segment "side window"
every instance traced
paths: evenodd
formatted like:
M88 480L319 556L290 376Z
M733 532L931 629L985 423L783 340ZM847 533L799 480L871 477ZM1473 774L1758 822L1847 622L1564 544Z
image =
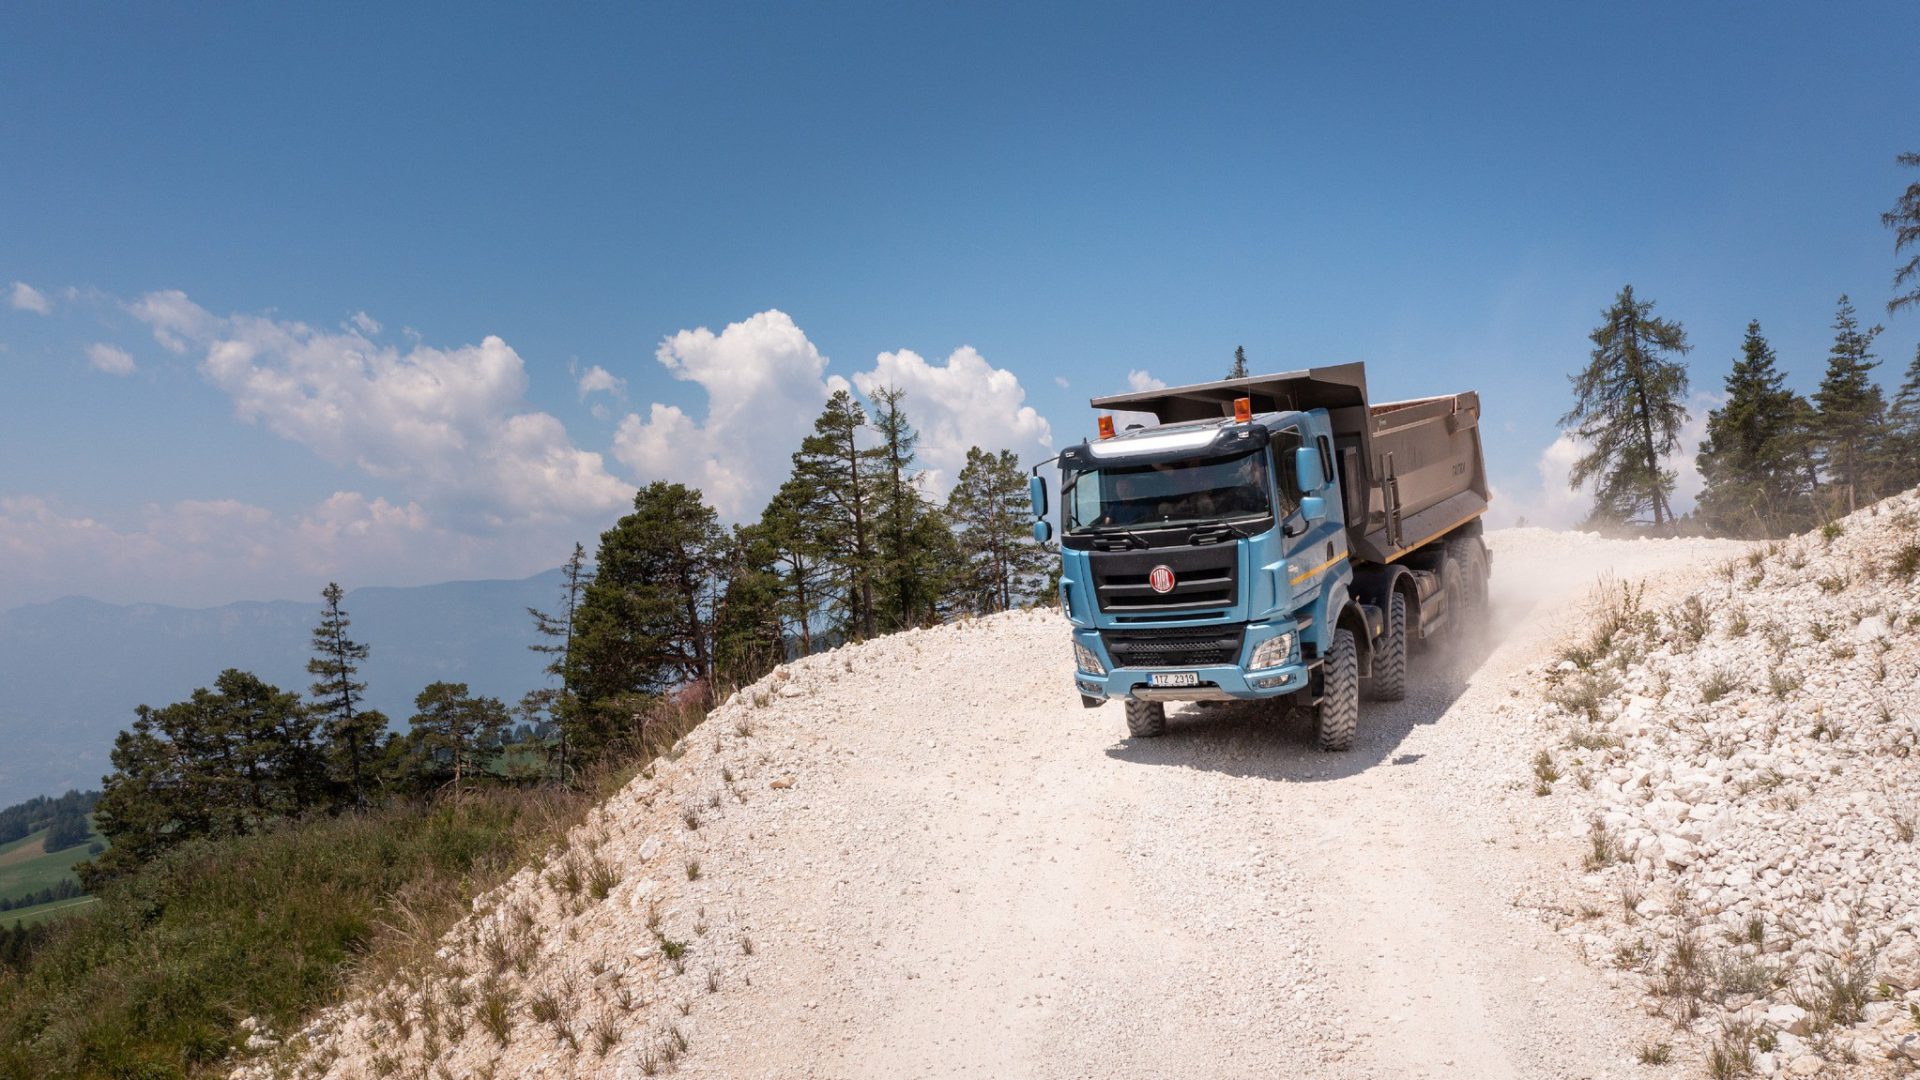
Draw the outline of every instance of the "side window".
M1324 436L1317 436L1317 445L1322 466L1324 482L1331 483L1335 478L1333 453L1329 439Z
M1366 521L1368 494L1363 484L1358 446L1344 446L1342 450L1341 464L1345 482L1344 487L1346 522L1359 523Z
M1070 529L1076 529L1096 524L1101 516L1101 491L1103 479L1098 471L1080 473L1072 493Z
M1296 473L1293 462L1293 452L1304 445L1303 440L1297 429L1289 427L1277 432L1271 437L1271 444L1274 470L1281 503L1277 508L1278 516L1284 517L1298 507L1302 494L1298 486Z

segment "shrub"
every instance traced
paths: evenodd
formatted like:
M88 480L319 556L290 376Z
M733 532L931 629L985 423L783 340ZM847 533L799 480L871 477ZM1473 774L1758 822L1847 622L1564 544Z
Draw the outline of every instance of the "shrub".
M1704 703L1711 704L1721 699L1738 687L1738 680L1731 672L1724 670L1716 670L1703 681L1700 688L1701 696Z
M1620 688L1620 680L1608 672L1582 671L1547 692L1548 699L1572 715L1583 716L1597 723L1601 718L1601 708Z
M1889 568L1892 575L1904 580L1913 578L1920 569L1920 542L1908 542L1897 551L1890 564Z

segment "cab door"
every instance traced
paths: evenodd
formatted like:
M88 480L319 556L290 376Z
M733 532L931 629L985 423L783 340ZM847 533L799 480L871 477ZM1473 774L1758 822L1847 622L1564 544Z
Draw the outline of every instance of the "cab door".
M1322 418L1310 413L1292 436L1297 442L1283 459L1276 451L1276 460L1284 460L1287 466L1281 473L1290 488L1295 510L1288 519L1288 529L1296 533L1289 544L1288 582L1297 603L1313 595L1321 586L1325 577L1337 569L1347 558L1344 516L1332 439ZM1292 450L1306 449L1317 466L1311 478L1317 482L1310 486L1302 486ZM1296 509L1304 497L1319 497L1326 513L1318 522L1310 522Z

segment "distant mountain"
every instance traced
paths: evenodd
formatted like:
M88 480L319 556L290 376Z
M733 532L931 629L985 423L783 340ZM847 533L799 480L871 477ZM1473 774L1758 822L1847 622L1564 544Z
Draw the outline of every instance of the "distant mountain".
M151 605L114 605L83 598L69 598L0 611L0 807L34 795L99 787L115 733L131 724L137 704L160 706L183 699L229 666L250 671L282 688L304 693L311 679L304 670L321 604L284 601L242 602L205 610ZM526 607L555 608L563 581L558 569L522 580L453 582L410 588L358 588L342 602L353 623L351 635L372 648L361 677L368 683L368 703L401 724L412 713L412 697L429 682L464 681L476 692L509 701L542 684L544 657L527 649L536 639Z

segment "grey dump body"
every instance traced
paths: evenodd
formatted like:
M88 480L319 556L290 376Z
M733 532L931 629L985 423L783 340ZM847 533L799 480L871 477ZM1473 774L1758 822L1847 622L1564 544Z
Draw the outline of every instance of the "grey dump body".
M1161 424L1232 416L1236 398L1250 398L1254 413L1325 408L1331 420L1342 483L1340 493L1351 551L1361 560L1388 564L1477 517L1487 509L1490 495L1478 428L1480 405L1476 391L1370 405L1363 364L1353 363L1096 398L1094 408L1152 413Z

